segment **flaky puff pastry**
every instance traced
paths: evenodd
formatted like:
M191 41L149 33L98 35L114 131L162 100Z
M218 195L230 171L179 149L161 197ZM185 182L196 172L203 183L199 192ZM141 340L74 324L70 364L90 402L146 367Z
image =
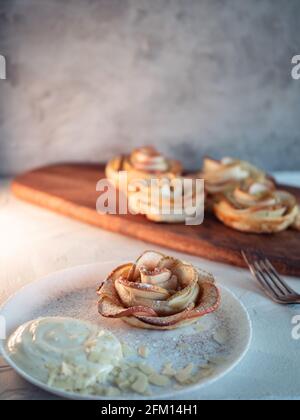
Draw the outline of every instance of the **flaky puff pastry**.
M106 174L107 178L115 182L116 185L119 186L119 176L120 172L126 171L129 183L136 180L151 179L153 178L158 179L162 177L180 176L182 172L182 166L180 162L175 160L167 159L154 148L152 147L143 147L136 149L129 155L116 157L109 162L106 167Z
M268 177L265 173L249 163L245 161L229 158L225 158L219 161L209 158L205 158L202 171L197 175L204 179L206 191L209 195L213 196L223 194L233 190L246 180L251 179L257 181L262 181Z
M220 293L214 282L213 276L196 268L192 265L177 259L152 251L147 251L139 257L135 263L126 264L117 268L110 274L98 291L100 299L98 305L99 312L103 317L121 318L126 322L135 327L147 329L170 330L195 322L201 317L217 310L220 304Z
M228 226L234 229L245 232L262 234L269 233L275 233L283 231L291 227L297 227L297 221L299 221L299 208L295 197L291 194L285 191L280 191L276 189L273 183L267 180L259 182L249 180L242 186L237 188L233 191L225 194L219 201L214 204L214 211L218 219Z
M293 228L300 231L300 206L298 206L298 214L295 220L295 221L292 226Z
M150 220L159 223L183 223L191 219L201 218L196 223L202 223L204 214L204 206L205 194L203 184L196 185L195 180L187 178L177 177L175 178L165 178L154 180L144 180L133 185L128 195L128 203L130 211L136 214L140 214L144 215Z

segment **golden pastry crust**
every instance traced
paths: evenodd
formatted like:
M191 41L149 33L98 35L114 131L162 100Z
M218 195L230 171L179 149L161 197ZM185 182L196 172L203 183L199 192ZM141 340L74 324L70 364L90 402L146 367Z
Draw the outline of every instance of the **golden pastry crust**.
M298 205L298 213L294 223L292 227L297 230L300 231L300 208Z
M176 160L167 159L152 147L143 147L135 150L129 156L118 156L109 161L106 167L106 174L107 178L113 181L119 186L119 173L126 170L128 178L128 182L131 182L135 180L167 178L174 176L180 176L182 172L182 166L180 162Z
M258 182L268 178L265 173L249 163L245 161L237 160L230 158L225 158L219 161L208 158L204 159L203 171L198 175L205 180L205 187L208 194L212 196L218 196L233 190L246 180L251 179Z
M224 197L214 204L214 211L219 220L229 227L243 232L263 234L268 233L275 233L283 231L295 224L299 213L298 205L294 196L288 192L276 190L273 184L269 181L265 180L264 182L256 182L248 181L241 187L236 188L235 190L224 195Z
M218 309L220 302L220 294L218 289L215 285L213 276L207 273L196 269L190 264L154 251L147 251L139 257L136 263L123 265L110 274L98 291L100 297L98 305L99 313L105 317L121 318L126 322L138 328L162 330L178 328L194 322L199 318Z
M135 190L128 195L128 203L130 211L135 214L143 214L150 220L159 223L184 223L189 219L204 216L204 206L205 192L202 184L197 185L194 179L190 179L190 182L186 182L187 178L182 178L178 177L173 179L147 180L135 186Z

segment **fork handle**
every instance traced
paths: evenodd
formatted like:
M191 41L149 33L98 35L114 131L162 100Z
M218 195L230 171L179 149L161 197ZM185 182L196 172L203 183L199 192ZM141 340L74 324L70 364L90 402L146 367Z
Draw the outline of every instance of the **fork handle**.
M300 304L300 299L296 299L298 300L294 300L288 301L288 300L281 302L287 305L289 305Z

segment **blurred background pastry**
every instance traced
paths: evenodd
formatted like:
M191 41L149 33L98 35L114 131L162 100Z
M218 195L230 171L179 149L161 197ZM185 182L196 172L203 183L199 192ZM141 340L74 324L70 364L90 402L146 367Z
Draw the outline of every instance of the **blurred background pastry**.
M150 147L143 147L136 149L129 155L118 156L109 161L106 167L106 174L107 178L119 184L119 175L121 171L127 171L128 182L135 180L149 179L156 178L156 179L176 176L180 176L182 173L182 166L180 162L176 160L172 160L165 157L161 154L153 147L149 146Z
M271 181L267 180L259 182L251 180L247 180L242 186L236 188L232 191L226 193L219 201L214 204L214 211L218 219L228 226L240 231L252 233L274 233L283 231L296 224L296 220L299 220L299 210L296 199L293 195L285 191L278 191Z
M203 168L199 175L201 177L205 180L205 187L208 194L213 195L227 192L233 189L249 178L253 179L257 181L263 180L267 177L266 173L245 161L235 159L227 157L219 161L209 158L204 158Z
M128 202L130 211L135 214L143 214L151 221L163 223L186 223L193 224L192 220L197 220L199 224L203 221L204 213L204 206L205 194L203 182L197 183L196 180L180 177L171 179L160 179L144 180L131 187L134 191L129 191L128 198Z

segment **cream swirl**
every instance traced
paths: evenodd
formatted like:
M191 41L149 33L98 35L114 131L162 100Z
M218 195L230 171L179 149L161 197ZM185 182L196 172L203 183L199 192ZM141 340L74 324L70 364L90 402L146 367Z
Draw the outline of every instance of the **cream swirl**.
M123 357L121 343L110 333L102 330L97 326L73 318L41 318L21 326L8 340L7 349L10 356L18 367L38 380L51 386L74 392L82 391L98 383L103 383L114 367L119 364Z
M151 329L172 329L190 323L207 314L214 311L218 308L220 301L219 291L215 285L213 277L207 273L198 270L189 264L153 251L147 251L133 264L127 264L118 268L110 275L100 288L98 293L100 297L99 304L99 311L102 316L123 318L127 322L137 327Z
M223 223L240 231L255 233L273 233L285 230L296 222L299 211L295 197L291 194L285 191L276 190L272 182L266 180L263 182L256 182L248 181L242 186L237 188L233 191L228 193L214 205L214 210L216 215Z

